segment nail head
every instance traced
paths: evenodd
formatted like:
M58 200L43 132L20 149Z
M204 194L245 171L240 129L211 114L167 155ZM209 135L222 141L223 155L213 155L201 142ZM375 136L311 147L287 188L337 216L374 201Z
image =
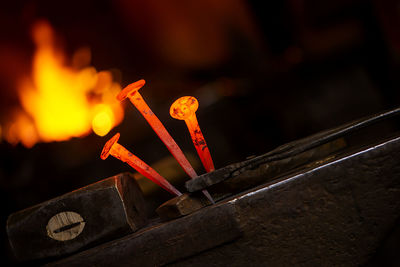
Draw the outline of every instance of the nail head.
M104 160L109 156L110 152L111 149L114 144L118 141L120 137L120 133L116 133L104 146L100 156L102 160Z
M170 114L173 118L181 120L184 120L188 118L194 114L197 110L199 106L198 102L196 98L192 96L185 96L176 100L171 106L170 110Z
M130 95L131 95L137 91L142 87L145 85L145 80L143 79L140 80L130 84L123 89L117 96L117 98L119 101L123 101L125 99Z

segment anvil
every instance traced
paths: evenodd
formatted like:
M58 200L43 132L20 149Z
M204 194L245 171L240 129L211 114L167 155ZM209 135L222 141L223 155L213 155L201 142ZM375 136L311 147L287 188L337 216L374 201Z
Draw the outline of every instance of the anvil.
M196 201L196 193L204 187L212 191L212 187L224 182L250 176L254 183L240 192L226 190L216 205L201 206L202 201L197 201L197 209L167 222L161 222L124 237L87 250L48 265L51 266L159 266L163 265L176 266L286 266L300 265L310 266L359 266L367 263L400 218L400 135L397 122L391 118L399 114L400 110L396 109L348 124L286 145L264 155L226 168L193 180L186 185L190 193L175 202L180 205L187 199ZM345 146L299 165L289 165L290 159L344 137ZM279 166L296 166L281 169L272 176L267 167L275 162ZM375 123L389 123L392 127L386 132L378 125L378 131L371 131ZM212 178L208 184L206 177Z

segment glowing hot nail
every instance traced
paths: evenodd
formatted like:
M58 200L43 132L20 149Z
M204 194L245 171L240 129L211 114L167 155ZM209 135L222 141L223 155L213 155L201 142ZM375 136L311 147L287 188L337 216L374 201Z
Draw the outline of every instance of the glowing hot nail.
M179 191L164 178L148 165L130 152L118 143L117 142L121 134L118 133L112 137L105 145L101 153L101 159L105 160L110 154L116 158L128 164L140 173L172 194L178 196L183 195Z
M171 106L170 110L170 114L173 118L185 121L190 133L193 142L199 156L203 165L207 172L215 171L215 168L208 147L199 126L195 112L197 111L199 105L197 99L191 96L185 96L176 100Z
M205 139L200 129L199 123L197 121L196 112L199 107L199 103L195 97L191 96L185 96L176 100L171 106L169 111L172 117L176 119L185 121L190 133L194 145L202 163L207 172L211 172L215 170L213 161Z
M145 85L145 80L142 79L125 87L118 95L117 98L119 101L123 101L124 99L129 98L132 104L137 108L153 129L159 137L187 174L192 178L197 177L197 174L179 147L163 125L147 104L141 95L138 90ZM212 198L206 190L203 190L204 195L213 203L215 203Z

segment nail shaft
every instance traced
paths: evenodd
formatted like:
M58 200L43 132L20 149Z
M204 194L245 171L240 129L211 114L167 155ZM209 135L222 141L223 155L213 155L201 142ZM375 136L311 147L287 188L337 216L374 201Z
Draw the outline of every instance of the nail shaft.
M158 118L152 111L138 91L145 83L144 79L136 82L129 85L121 91L117 98L117 99L121 101L128 97L133 105L135 106L147 121L155 132L166 146L169 151L173 155L180 165L189 176L192 179L198 176L190 163L182 151L168 132L164 126ZM207 190L202 190L203 194L209 199L211 203L215 203Z
M104 147L101 156L103 160L107 158L109 154L122 161L128 164L133 168L144 176L172 194L178 196L183 195L163 177L160 175L152 168L117 142L119 137L119 132L114 137L109 140Z
M189 118L185 120L185 122L188 128L193 142L197 152L203 165L207 172L211 172L215 170L214 164L210 153L204 137L198 124L197 117L194 115Z
M143 98L140 93L136 91L132 96L128 96L131 102L139 111L148 122L149 124L165 145L172 155L173 155L184 170L191 178L197 177L197 174L179 147L158 118L152 111Z
M170 110L170 114L174 119L184 120L187 126L191 136L194 145L203 165L207 172L210 172L215 170L212 158L207 145L204 137L199 126L195 112L197 111L198 107L198 102L196 98L191 96L185 96L176 100L171 106Z

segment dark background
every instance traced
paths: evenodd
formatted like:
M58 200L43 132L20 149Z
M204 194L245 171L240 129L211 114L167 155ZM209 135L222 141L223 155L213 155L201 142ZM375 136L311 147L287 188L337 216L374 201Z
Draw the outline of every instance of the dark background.
M6 121L13 106L18 105L15 83L19 76L29 72L34 46L29 35L32 24L39 19L47 19L62 40L68 56L80 47L89 46L92 52L92 65L98 70L112 70L116 79L124 86L139 79L145 79L147 83L141 93L199 172L203 173L184 123L169 117L169 107L176 98L185 95L194 95L199 101L198 118L217 168L242 160L249 156L262 154L282 144L355 119L397 106L400 99L399 86L400 40L400 1L325 0L246 1L242 0L148 1L130 0L104 1L84 0L46 1L1 1L0 10L0 122ZM93 135L57 143L39 143L29 150L20 145L12 146L3 140L0 144L0 193L2 202L1 217L1 250L7 264L13 264L4 227L9 214L124 171L133 171L127 166L113 158L103 161L98 157L104 144L116 131L121 133L121 143L164 175L183 191L183 182L188 179L171 158L167 150L135 108L129 103L125 103L125 120L105 137ZM149 212L171 196L141 180L149 205Z

